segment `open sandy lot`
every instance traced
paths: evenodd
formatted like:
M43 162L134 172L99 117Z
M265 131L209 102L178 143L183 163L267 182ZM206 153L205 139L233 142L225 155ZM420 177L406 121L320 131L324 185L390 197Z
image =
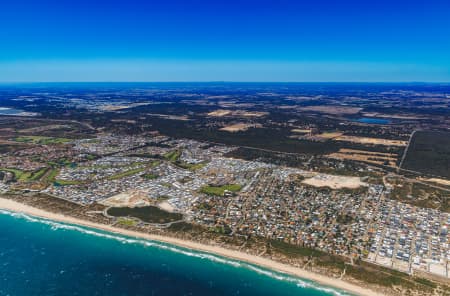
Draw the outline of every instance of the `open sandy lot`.
M407 141L401 140L396 140L377 138L362 137L342 135L334 139L334 140L339 141L344 141L362 144L384 145L387 146L405 146L407 145Z
M303 180L302 183L316 187L328 187L332 189L337 189L346 188L355 189L365 185L365 183L361 181L360 177L345 176L341 176L324 174L319 174L313 177Z
M450 186L450 180L443 179L437 178L431 178L427 179L424 179L424 181L432 182L435 183L447 186Z
M158 206L159 208L168 212L174 212L175 209L174 208L169 202L165 201L164 201L158 204Z
M246 118L257 117L262 117L268 115L268 113L266 112L255 111L235 110L230 110L220 109L208 113L207 115L213 117L222 117L227 116L242 117Z
M388 165L394 167L396 166L397 154L376 152L361 150L341 148L338 152L332 153L326 156L335 159L342 159L360 161L381 165Z
M221 117L226 116L231 114L231 110L216 110L211 112L210 111L207 115L209 116L216 117Z
M362 110L363 109L358 107L342 106L306 106L308 107L303 107L299 110L304 111L310 111L324 113L334 115L343 115L356 114Z
M309 133L312 131L309 129L292 129L291 132L296 133Z
M343 133L341 132L326 132L313 136L316 137L324 139L332 139L342 136Z
M263 126L260 124L256 124L240 123L236 123L238 124L233 124L222 128L219 130L230 132L246 131L247 130L250 128L259 128Z
M150 205L149 199L146 197L144 193L137 191L131 191L129 192L125 192L115 195L104 200L100 202L102 204L107 206L116 207L130 207L145 206Z

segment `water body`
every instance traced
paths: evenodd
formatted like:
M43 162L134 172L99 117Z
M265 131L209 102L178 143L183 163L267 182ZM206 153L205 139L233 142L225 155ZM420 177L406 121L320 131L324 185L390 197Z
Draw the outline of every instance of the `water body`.
M218 295L300 295L316 296L349 294L308 281L280 274L245 263L152 241L136 239L91 229L61 223L0 210L0 295L106 295L110 296L121 295L162 295L166 296L177 295L211 296Z
M24 111L22 110L16 109L4 107L0 107L0 115L14 115L19 114Z
M354 121L362 123L373 124L387 124L391 123L391 121L387 119L379 118L365 117L360 118L355 120Z

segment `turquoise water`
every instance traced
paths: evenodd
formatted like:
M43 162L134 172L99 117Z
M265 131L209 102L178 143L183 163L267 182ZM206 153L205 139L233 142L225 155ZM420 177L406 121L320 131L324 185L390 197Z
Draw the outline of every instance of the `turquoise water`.
M24 111L22 110L15 109L11 108L8 108L0 107L0 115L15 115L20 113Z
M315 296L348 294L304 280L277 273L248 264L205 253L197 252L157 242L136 239L82 227L55 222L0 210L0 295L161 295L195 295L199 296L226 295L306 295Z
M356 120L355 121L357 122L371 124L387 124L391 123L391 121L387 119L378 118L374 118L365 117L361 118L360 118Z

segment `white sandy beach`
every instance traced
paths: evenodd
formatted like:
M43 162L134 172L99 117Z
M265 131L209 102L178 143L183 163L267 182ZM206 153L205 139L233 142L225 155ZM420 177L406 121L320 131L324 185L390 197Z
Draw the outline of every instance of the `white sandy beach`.
M321 284L333 287L347 291L353 294L361 295L376 296L381 294L373 291L341 280L328 277L274 261L269 259L247 254L242 252L235 251L220 247L207 245L175 238L147 234L123 229L74 218L60 214L56 214L22 204L8 199L0 198L0 209L9 210L56 221L80 225L107 231L135 237L167 243L195 250L211 253L238 260L243 261L263 267L296 276L305 279L312 280Z

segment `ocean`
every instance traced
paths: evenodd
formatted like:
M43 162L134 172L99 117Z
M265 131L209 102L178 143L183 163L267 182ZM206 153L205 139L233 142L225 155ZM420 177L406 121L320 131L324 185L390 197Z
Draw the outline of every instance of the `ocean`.
M16 115L22 112L24 111L22 110L21 110L10 108L4 107L0 107L0 115Z
M348 295L350 294L309 281L278 273L242 262L162 243L128 237L101 231L0 210L0 295L49 295L106 295L110 296L127 295L169 296L174 295L210 296L219 295L305 295L312 296L335 295Z

